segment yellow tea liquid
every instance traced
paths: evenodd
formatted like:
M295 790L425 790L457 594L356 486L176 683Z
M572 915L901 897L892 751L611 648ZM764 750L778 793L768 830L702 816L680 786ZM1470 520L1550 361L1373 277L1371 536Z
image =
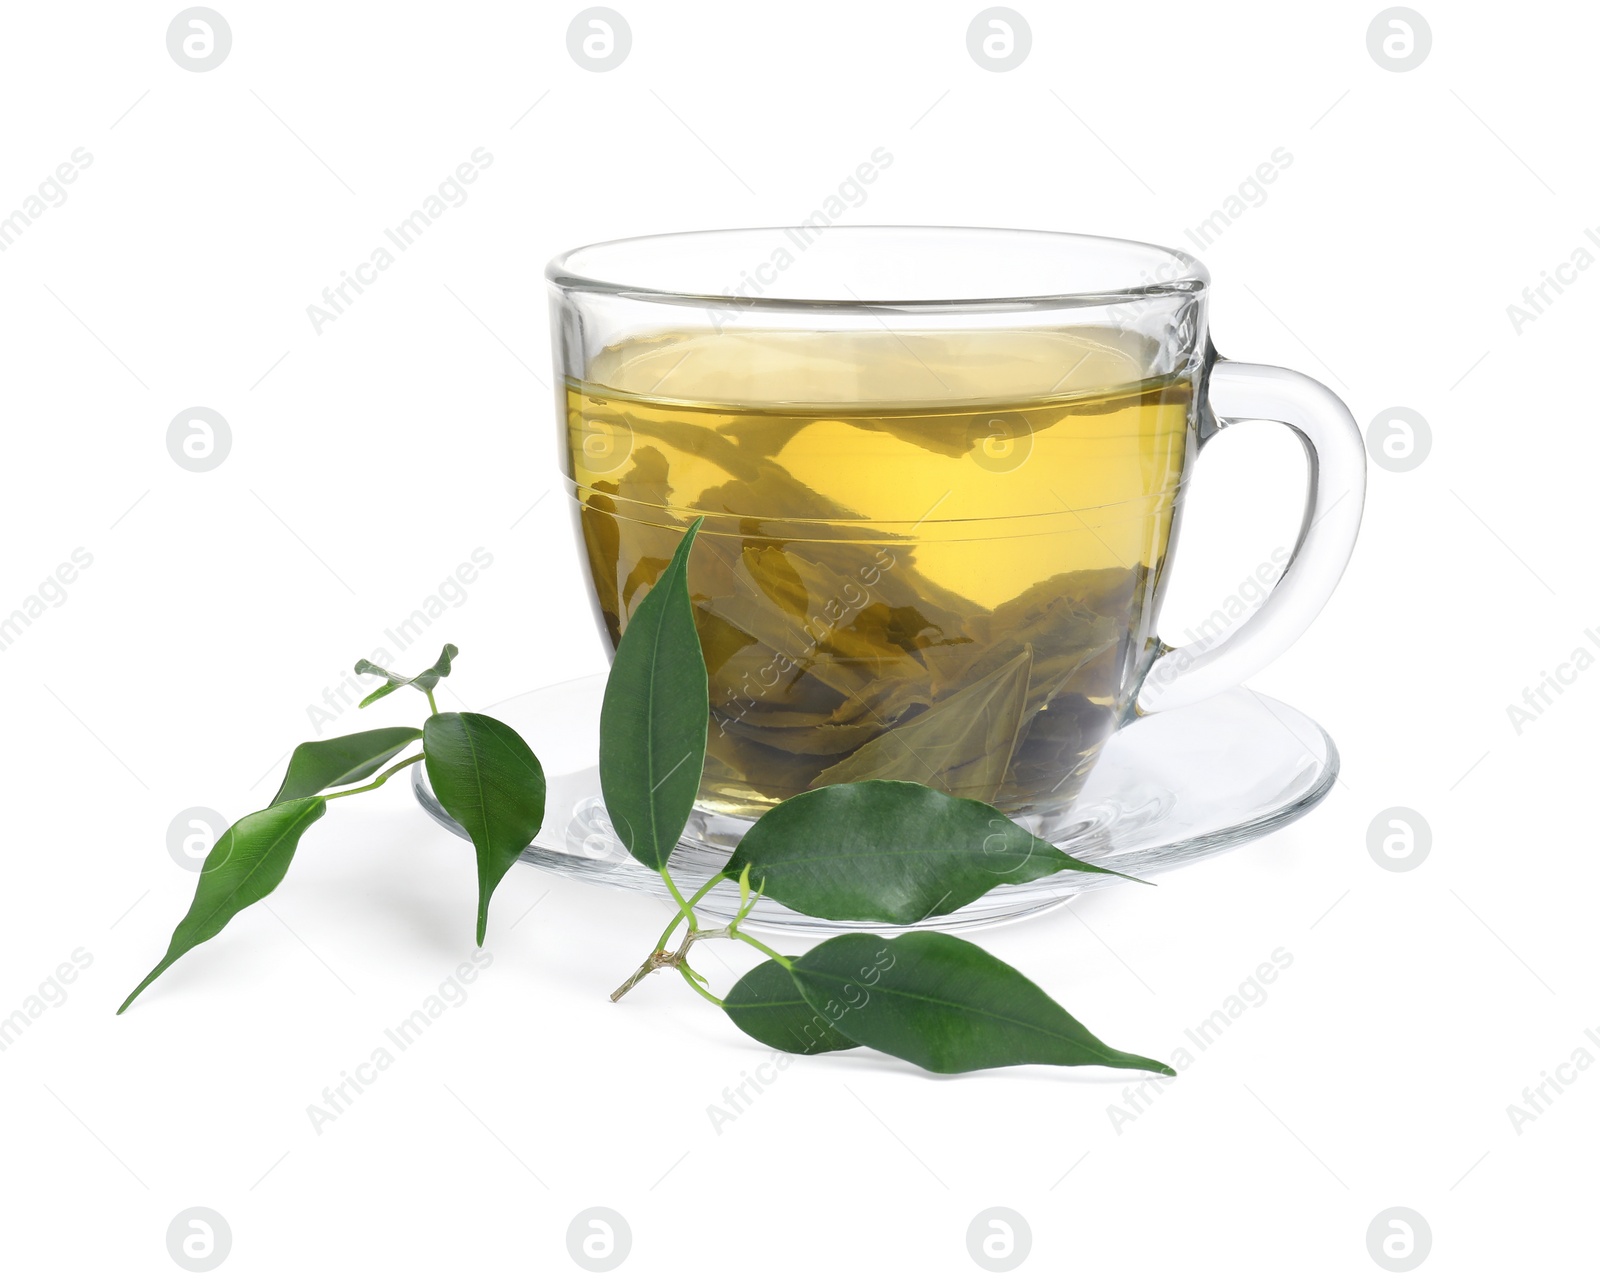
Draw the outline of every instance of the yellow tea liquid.
M718 812L747 817L809 787L879 776L921 782L1019 814L1071 800L1151 659L1158 588L1191 438L1191 384L1147 374L1148 356L1125 337L1076 331L883 332L658 335L603 350L565 390L568 462L601 623L613 646L691 518L706 516L690 563L689 586L710 678L711 720L701 803Z

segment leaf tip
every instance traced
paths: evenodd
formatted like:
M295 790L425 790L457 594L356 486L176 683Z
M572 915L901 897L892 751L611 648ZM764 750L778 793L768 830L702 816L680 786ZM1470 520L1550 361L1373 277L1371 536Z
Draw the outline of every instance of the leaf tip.
M115 1016L122 1015L149 984L152 978L147 978L137 986L136 986L117 1009Z

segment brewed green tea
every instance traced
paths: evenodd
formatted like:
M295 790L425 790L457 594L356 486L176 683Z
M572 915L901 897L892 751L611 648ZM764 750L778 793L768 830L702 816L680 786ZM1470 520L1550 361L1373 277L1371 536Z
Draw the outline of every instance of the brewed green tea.
M1190 442L1192 387L1185 378L1151 376L1149 355L1132 337L1106 331L664 333L606 348L565 391L569 466L601 624L614 645L691 518L705 516L688 581L710 680L711 717L701 803L718 812L749 817L809 787L868 778L902 778L989 802L1014 815L1072 799L1153 656L1157 596Z

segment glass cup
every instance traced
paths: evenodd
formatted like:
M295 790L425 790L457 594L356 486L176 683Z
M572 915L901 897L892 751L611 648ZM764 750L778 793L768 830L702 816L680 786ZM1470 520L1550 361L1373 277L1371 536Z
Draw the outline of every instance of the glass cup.
M737 826L801 790L865 778L903 778L990 803L1047 837L1068 826L1070 805L1109 735L1132 718L1201 700L1238 684L1294 642L1330 596L1354 546L1364 491L1365 453L1349 410L1323 385L1292 371L1219 359L1208 337L1206 268L1184 252L1113 239L1034 231L916 227L797 227L670 234L593 245L559 256L549 267L564 463L601 629L613 648L690 521L703 518L687 577L710 682L711 716L700 809ZM1231 632L1173 648L1155 630L1194 457L1227 423L1246 418L1281 422L1300 436L1312 465L1304 521L1281 577L1259 609Z

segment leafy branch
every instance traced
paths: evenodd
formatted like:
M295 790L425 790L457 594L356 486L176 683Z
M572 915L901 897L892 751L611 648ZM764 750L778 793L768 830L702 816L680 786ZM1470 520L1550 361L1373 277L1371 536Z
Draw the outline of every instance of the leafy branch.
M915 927L957 910L996 888L1063 873L1120 875L1071 857L980 801L957 798L919 783L880 778L835 782L777 804L750 827L723 868L686 896L672 877L670 860L694 808L704 768L709 717L708 678L690 601L689 565L701 521L695 520L629 622L615 653L600 718L600 782L610 820L632 857L658 873L677 907L650 953L610 997L619 1000L652 974L671 969L746 1034L785 1053L814 1054L869 1047L944 1074L1015 1064L1096 1065L1173 1074L1170 1066L1107 1046L1026 976L967 940L924 928L889 937L855 931L830 938L799 957L783 954L747 931L747 918L763 896L812 917ZM477 712L439 712L433 692L459 653L447 644L436 664L411 678L360 663L386 680L361 706L408 686L426 695L431 713L420 726L378 729L296 746L273 804L225 830L207 856L191 907L176 928L166 954L123 1004L119 1013L172 964L282 882L305 831L326 813L327 802L372 791L406 767L421 762L441 806L464 828L475 849L478 891L476 938L483 944L493 892L543 824L546 795L544 771L532 750L510 726ZM735 941L763 957L720 998L689 962L696 944ZM739 884L739 907L727 925L703 929L695 908L727 879ZM389 761L420 738L422 749L390 765Z
M167 953L116 1011L121 1014L144 989L185 953L218 934L234 916L275 889L286 874L305 830L326 812L326 802L374 791L411 764L423 763L440 804L465 828L476 850L479 894L476 935L479 945L484 942L489 901L498 884L542 825L546 782L538 758L510 726L480 713L437 712L433 690L459 652L455 645L446 645L437 664L413 678L380 671L389 682L363 700L363 707L397 688L412 687L423 693L434 711L420 727L383 728L297 745L272 805L237 821L220 836L204 861L191 908L175 929ZM377 773L380 768L420 737L424 749ZM330 789L369 779L373 781L341 791Z

